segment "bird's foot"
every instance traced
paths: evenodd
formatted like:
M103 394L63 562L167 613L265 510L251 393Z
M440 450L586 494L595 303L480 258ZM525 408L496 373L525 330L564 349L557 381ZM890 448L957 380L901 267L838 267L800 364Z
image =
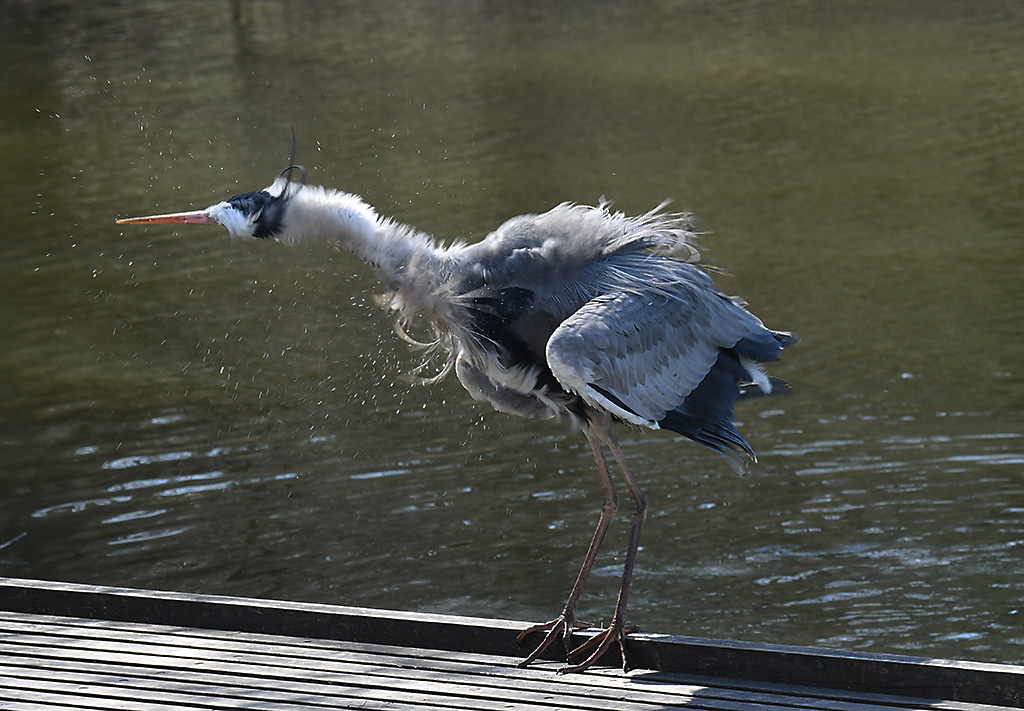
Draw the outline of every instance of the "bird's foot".
M527 637L537 632L548 632L540 644L521 662L517 666L521 668L526 667L538 658L553 642L561 637L567 655L570 655L572 648L571 637L573 630L585 629L590 627L589 623L576 620L574 614L564 611L557 618L546 623L531 626L521 631L517 637L518 644L522 645Z
M627 634L639 631L639 627L632 625L626 625L614 618L609 627L595 635L569 653L569 664L557 671L561 674L584 672L592 666L617 642L620 650L623 671L628 671L632 668L627 657L624 641ZM583 661L576 663L571 662L584 656Z

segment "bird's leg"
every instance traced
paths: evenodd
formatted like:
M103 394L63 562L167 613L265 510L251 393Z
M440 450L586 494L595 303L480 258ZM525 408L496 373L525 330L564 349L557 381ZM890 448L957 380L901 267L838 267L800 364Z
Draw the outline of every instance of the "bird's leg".
M637 631L626 627L625 620L629 589L638 548L640 535L647 511L647 500L631 471L613 433L608 428L604 434L610 449L626 481L631 499L631 525L620 590L616 606L609 626L570 653L570 662L574 659L587 655L584 660L561 669L559 673L581 672L592 666L616 641L620 648L624 672L630 669L626 654L624 639L627 632Z
M600 440L587 429L585 432L592 449L601 481L603 496L603 502L600 517L582 566L562 612L557 618L547 623L529 627L521 632L516 639L521 645L527 636L537 631L547 631L547 634L538 647L524 660L517 666L524 667L536 660L555 640L561 638L568 654L571 649L571 635L573 630L588 627L586 623L576 621L576 609L584 587L595 561L602 542L617 511L618 497L608 471L607 462L601 449Z

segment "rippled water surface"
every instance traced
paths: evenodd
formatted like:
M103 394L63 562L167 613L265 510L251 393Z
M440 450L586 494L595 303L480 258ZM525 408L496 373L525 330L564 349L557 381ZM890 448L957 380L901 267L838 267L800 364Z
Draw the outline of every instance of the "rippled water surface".
M14 3L0 20L3 229L0 233L0 575L540 620L555 615L569 589L596 519L601 495L588 446L567 428L509 418L472 401L452 377L427 389L404 378L418 361L373 302L381 287L355 258L314 245L231 244L219 230L116 227L114 217L200 207L267 184L287 163L293 126L311 181L359 192L382 211L448 239L478 240L509 216L607 196L626 212L646 211L666 198L699 216L721 288L744 296L769 325L804 337L771 372L794 383L794 395L745 405L737 416L760 461L739 476L717 455L669 435L622 430L623 445L651 499L630 616L649 631L1021 663L1024 659L1024 336L1024 6L998 2L652 3L641 10L610 3L319 4L262 2ZM612 530L582 606L586 619L608 619L626 538L624 519Z

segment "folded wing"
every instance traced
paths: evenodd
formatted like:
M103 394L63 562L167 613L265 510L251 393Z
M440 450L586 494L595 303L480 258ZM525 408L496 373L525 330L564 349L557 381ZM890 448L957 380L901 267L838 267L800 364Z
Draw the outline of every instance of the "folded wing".
M665 427L727 454L742 452L753 458L753 452L732 424L733 406L745 385L757 385L763 392L771 392L772 385L759 364L777 358L791 336L770 331L737 301L709 287L706 280L682 281L608 294L592 299L559 326L547 342L546 355L550 369L564 388L581 396L589 405L609 412L627 422L654 428Z

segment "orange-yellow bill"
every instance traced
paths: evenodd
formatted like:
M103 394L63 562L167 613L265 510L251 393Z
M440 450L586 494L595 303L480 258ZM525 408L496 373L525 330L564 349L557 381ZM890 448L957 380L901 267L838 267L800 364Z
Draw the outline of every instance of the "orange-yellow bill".
M185 212L129 218L124 218L116 220L116 224L217 224L207 215L206 211L193 211L191 212Z

